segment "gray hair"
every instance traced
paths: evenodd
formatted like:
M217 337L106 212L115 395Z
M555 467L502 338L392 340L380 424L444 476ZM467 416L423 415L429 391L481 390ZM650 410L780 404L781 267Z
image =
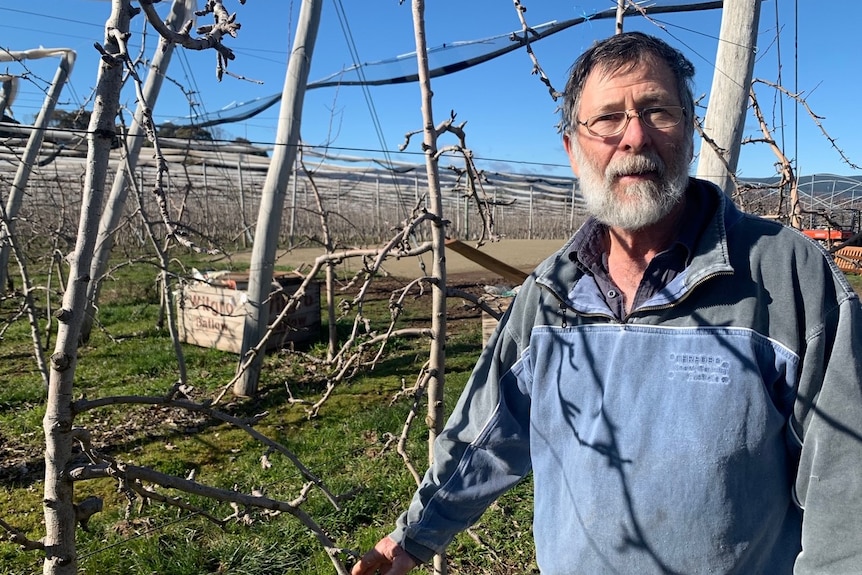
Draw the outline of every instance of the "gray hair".
M589 74L597 68L609 72L628 71L640 64L653 60L666 63L676 80L680 102L690 123L694 117L693 78L695 72L694 65L679 51L658 38L639 32L630 32L612 36L597 43L582 54L572 66L565 89L563 102L561 108L561 128L564 133L573 133L576 126L578 109L584 85Z

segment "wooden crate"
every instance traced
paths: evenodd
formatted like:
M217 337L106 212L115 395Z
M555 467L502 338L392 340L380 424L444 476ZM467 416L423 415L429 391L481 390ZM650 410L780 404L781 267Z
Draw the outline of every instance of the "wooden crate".
M198 346L213 348L234 353L241 353L245 317L247 313L247 274L231 274L218 277L211 283L197 282L186 285L177 295L178 324L181 341ZM319 336L321 326L320 307L320 283L314 282L308 285L299 306L288 314L268 342L267 349L273 349L316 340ZM285 292L281 294L273 292L270 306L269 323L273 322L302 283L302 278L295 276L279 276L273 279Z
M846 273L862 274L862 247L856 246L848 246L842 248L833 254L836 263L839 268Z
M482 347L486 346L490 338L498 324L498 320L488 313L482 310ZM514 298L512 297L497 297L487 302L491 308L497 310L502 314L506 311Z

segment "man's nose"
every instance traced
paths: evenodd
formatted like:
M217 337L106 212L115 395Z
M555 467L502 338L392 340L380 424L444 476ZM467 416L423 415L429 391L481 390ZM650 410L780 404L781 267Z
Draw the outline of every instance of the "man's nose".
M628 123L623 132L620 139L620 146L629 150L638 151L650 142L649 134L640 117L636 115L632 115L629 119Z

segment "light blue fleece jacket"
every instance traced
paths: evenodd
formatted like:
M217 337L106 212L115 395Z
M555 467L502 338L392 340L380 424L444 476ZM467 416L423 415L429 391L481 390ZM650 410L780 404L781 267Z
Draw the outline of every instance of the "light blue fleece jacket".
M719 206L695 247L690 265L661 291L620 322L614 319L592 279L568 259L572 241L538 267L525 283L485 350L435 447L434 462L391 536L422 561L444 550L455 534L472 524L497 497L532 471L535 491L534 536L538 563L543 575L650 574L862 574L862 310L858 298L821 248L789 228L740 212L716 187L693 179L697 192L717 194Z

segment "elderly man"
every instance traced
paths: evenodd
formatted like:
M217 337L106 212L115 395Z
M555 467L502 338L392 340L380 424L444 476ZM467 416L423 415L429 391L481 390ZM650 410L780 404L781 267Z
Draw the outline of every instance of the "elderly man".
M565 89L563 140L591 217L568 243L533 272L490 341L435 448L434 463L393 533L379 542L353 569L353 575L401 575L443 550L455 535L476 520L495 499L532 470L535 490L534 535L538 565L544 575L599 574L860 574L862 567L862 311L858 297L822 250L792 229L743 213L712 184L687 177L693 150L692 64L680 53L657 38L631 32L599 42L577 60Z

